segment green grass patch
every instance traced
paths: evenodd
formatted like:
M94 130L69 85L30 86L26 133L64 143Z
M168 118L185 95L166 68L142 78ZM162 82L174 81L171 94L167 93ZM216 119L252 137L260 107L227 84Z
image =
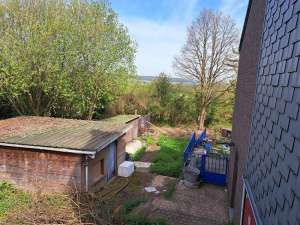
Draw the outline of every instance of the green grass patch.
M153 137L154 136L147 136L146 141L147 145L151 145L155 143L155 141Z
M173 197L173 193L174 194L176 190L176 186L177 182L176 181L172 181L168 183L166 192L164 192L164 197L169 200Z
M11 209L19 206L28 204L31 202L31 198L30 195L25 192L17 190L17 189L10 184L6 182L0 182L0 221L4 216L5 218L6 213Z
M144 146L139 149L133 154L132 153L132 157L131 155L133 161L137 161L141 159L141 158L145 152L146 151L146 147Z
M154 156L153 163L151 167L151 172L156 173L162 175L174 177L179 177L181 174L183 156L183 152L187 143L187 139L174 138L163 136L162 135L159 139L158 143L160 147L160 149L158 153Z

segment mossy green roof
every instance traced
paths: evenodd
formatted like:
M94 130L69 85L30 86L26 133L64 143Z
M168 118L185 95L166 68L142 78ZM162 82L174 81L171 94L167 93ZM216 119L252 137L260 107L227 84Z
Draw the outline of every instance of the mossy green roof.
M94 152L99 151L114 141L126 132L129 127L127 123L136 117L129 115L122 115L116 117L98 121L91 121L81 120L65 119L45 117L19 117L0 121L0 143L11 144L57 148Z

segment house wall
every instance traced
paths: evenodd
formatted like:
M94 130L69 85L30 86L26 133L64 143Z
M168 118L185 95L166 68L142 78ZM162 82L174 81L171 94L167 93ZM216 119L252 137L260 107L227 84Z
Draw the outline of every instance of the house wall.
M151 122L151 114L148 114L139 118L139 125L138 123L139 131L139 135L143 134L150 126L149 122Z
M299 17L300 13L300 0L268 0L265 15L265 23L263 34L261 57L260 62L258 65L259 69L253 114L249 153L245 173L245 181L247 185L247 192L252 194L251 204L264 225L281 225L286 224L293 225L300 224L300 120L299 110L300 102L300 21Z
M131 120L128 124L132 127L126 132L127 137L131 139L132 140L138 137L139 133L139 129L140 119L141 118L136 119L132 121Z
M107 153L108 147L107 147L103 149L96 154L94 159L89 159L88 161L88 165L89 171L88 169L88 174L89 180L88 178L89 186L92 190L94 190L102 186L106 183L107 179L106 173L107 173L106 163L107 157ZM101 165L101 160L103 160L104 165ZM103 173L101 173L101 167L103 167Z
M107 180L106 179L106 175L107 171L105 167L107 158L108 147L105 148L97 153L94 159L90 159L89 162L89 185L91 188L91 190L97 190L97 189L105 184ZM118 167L121 163L125 161L126 157L126 144L139 136L139 119L137 119L130 122L129 121L130 128L124 135L117 139L116 143L117 147L116 162L116 176ZM101 164L101 159L104 159L104 174L101 174L101 168L100 170Z
M5 180L19 187L32 191L52 192L55 191L65 191L75 185L81 189L81 176L82 172L81 161L81 156L73 154L52 152L6 147L0 147L0 180Z
M127 133L125 134L121 137L119 139L117 143L117 163L118 167L122 162L124 162L126 158L126 144L132 140L133 140L132 134L131 133Z
M242 40L240 48L240 57L236 91L236 98L233 119L232 139L235 145L231 151L229 169L229 180L228 184L229 192L230 206L234 208L234 224L237 225L239 224L242 193L242 177L243 175L249 148L250 132L252 116L252 111L254 100L256 85L256 78L258 71L258 65L260 54L264 16L265 0L253 0L249 11L247 23L245 24L243 40Z

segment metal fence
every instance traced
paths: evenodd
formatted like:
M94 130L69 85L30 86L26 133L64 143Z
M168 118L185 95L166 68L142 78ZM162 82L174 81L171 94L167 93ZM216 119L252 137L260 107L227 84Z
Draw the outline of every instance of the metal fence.
M228 163L228 158L229 157L218 154L203 154L202 156L201 154L200 174L200 178L201 178L203 182L219 185L225 186L227 183Z
M190 159L193 152L193 150L195 146L196 139L196 135L194 131L192 135L193 136L191 136L187 145L184 152L184 162L188 161L188 159Z

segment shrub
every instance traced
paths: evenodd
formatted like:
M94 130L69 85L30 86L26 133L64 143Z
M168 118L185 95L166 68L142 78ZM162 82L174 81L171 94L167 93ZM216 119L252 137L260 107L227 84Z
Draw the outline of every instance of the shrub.
M144 146L142 147L135 152L131 157L133 161L137 161L141 159L142 155L145 153L146 149L146 147Z
M147 137L146 141L147 145L151 145L154 144L154 140L153 136L147 136Z

